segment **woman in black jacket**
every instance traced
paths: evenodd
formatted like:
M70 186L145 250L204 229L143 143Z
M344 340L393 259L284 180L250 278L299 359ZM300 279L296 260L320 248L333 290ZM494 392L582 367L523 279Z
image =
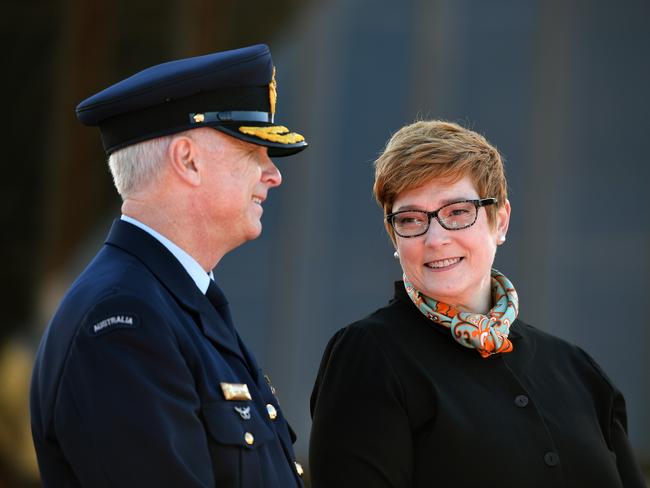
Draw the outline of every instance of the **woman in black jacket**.
M311 400L313 422L309 451L313 488L381 487L641 487L645 484L627 439L625 402L621 394L589 356L579 348L519 321L517 292L506 276L492 268L497 247L506 240L510 210L501 155L480 135L450 122L421 121L402 128L393 136L376 162L374 193L386 216L385 223L403 270L403 280L395 284L395 296L387 306L337 332L326 347Z

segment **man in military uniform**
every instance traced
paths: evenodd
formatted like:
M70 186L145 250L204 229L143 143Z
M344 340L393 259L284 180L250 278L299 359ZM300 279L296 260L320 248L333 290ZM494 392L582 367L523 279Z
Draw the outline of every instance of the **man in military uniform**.
M281 184L281 175L269 156L288 156L307 147L303 137L273 123L276 99L274 69L268 47L261 45L180 60L151 67L88 98L76 108L81 123L99 127L116 187L123 200L122 217L115 221L103 247L68 291L46 331L38 351L31 387L32 431L44 486L133 487L302 487L300 466L295 462L292 444L294 437L260 368L233 326L226 299L214 281L211 271L226 253L261 234L262 207L270 189Z

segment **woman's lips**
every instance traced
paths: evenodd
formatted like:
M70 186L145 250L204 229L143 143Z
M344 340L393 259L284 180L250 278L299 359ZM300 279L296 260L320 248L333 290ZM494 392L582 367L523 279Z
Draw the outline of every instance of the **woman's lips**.
M448 268L455 265L460 262L464 258L458 257L449 258L438 260L433 261L425 263L426 267L437 270Z

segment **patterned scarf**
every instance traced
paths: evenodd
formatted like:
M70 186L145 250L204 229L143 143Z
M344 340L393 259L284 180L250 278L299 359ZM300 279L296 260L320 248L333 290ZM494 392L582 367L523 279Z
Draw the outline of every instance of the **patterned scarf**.
M493 268L491 273L492 289L492 299L493 307L487 315L461 311L451 306L428 297L419 292L407 279L405 275L403 279L406 291L413 302L424 315L434 322L450 329L452 335L457 342L468 348L475 348L484 359L494 354L511 352L514 348L508 337L510 326L517 316L518 312L518 297L513 285L505 276Z

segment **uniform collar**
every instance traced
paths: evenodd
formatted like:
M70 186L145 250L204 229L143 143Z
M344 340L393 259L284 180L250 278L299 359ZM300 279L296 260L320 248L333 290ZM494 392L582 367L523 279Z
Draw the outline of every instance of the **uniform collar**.
M155 238L173 254L193 280L201 292L205 294L209 285L210 278L206 272L196 260L188 253L173 242L152 228L138 220L127 215L122 215L120 219L138 227L146 232Z
M135 225L117 218L113 223L105 244L119 248L137 258L185 308L197 312L199 317L199 325L206 336L218 345L227 349L238 356L243 357L236 337L206 297L200 291L195 282L180 262L161 242L150 234Z

